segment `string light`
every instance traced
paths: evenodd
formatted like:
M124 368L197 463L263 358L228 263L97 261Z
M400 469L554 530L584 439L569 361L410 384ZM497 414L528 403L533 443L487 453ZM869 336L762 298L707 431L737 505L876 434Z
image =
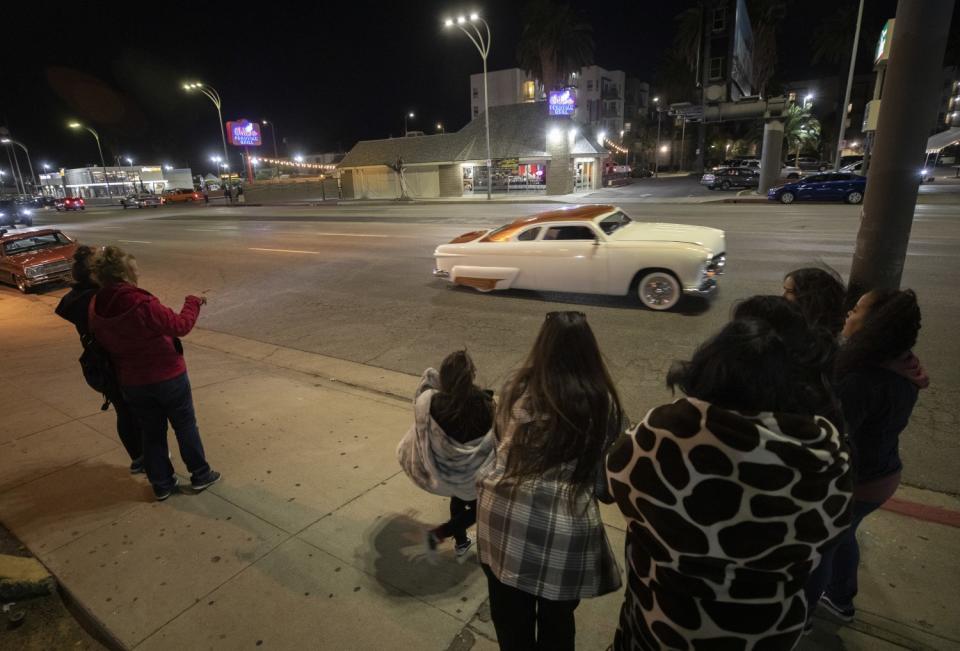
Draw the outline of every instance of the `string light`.
M604 139L604 145L608 148L613 150L618 153L625 154L629 151L627 149L618 145L612 141L608 139Z
M333 171L337 167L333 164L322 164L299 162L279 159L275 159L259 157L251 157L251 163L258 164L262 163L270 165L286 167L293 167L303 169L314 169L324 171Z

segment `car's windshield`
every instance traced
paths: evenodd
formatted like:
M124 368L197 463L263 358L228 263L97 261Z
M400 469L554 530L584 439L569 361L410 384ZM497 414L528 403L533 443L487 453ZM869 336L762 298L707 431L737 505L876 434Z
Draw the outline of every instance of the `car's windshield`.
M621 211L618 211L600 221L598 225L603 230L605 234L610 235L620 228L632 222L631 218Z
M61 246L69 243L69 239L61 233L50 233L46 234L29 236L7 241L3 243L4 251L5 255L15 255L53 247Z

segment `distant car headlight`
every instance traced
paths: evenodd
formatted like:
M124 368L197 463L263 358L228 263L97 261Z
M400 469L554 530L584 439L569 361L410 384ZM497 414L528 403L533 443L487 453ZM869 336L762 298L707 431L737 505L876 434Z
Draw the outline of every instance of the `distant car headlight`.
M920 175L924 177L928 176L929 174L929 170L925 168L920 170Z
M28 215L32 215L33 211L30 209L23 209L22 212L23 214Z

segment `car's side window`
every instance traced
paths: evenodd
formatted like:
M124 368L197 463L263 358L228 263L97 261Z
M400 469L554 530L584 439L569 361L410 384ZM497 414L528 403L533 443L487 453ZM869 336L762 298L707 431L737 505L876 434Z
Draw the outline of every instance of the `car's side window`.
M525 230L517 236L517 241L532 241L536 239L541 229L540 227L536 227Z
M557 226L548 228L544 236L543 240L591 241L596 240L596 235L592 229L586 226Z

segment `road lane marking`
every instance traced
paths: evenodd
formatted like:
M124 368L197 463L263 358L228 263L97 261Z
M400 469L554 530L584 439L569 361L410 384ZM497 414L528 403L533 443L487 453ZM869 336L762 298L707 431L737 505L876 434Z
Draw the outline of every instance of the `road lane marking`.
M187 231L200 232L228 232L229 229L213 229L193 228L183 229Z
M128 243L137 243L148 244L152 244L152 242L151 241L131 240L120 239L119 242Z
M249 250L267 252L295 253L304 254L310 254L317 255L321 253L317 251L298 250L266 248L248 247Z

